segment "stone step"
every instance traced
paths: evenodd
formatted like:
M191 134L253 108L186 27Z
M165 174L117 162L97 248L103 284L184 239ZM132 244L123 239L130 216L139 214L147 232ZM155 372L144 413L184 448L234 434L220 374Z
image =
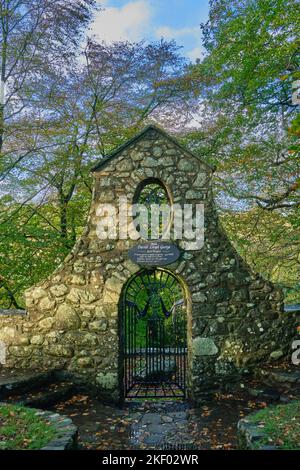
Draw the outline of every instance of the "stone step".
M300 387L300 370L292 370L270 369L261 369L256 375L260 380L269 385L286 386L296 386Z
M46 371L44 372L28 370L11 369L1 368L0 371L0 401L5 399L9 396L21 394L25 394L38 389L45 388L50 384L56 382L56 377L57 371L53 370Z
M12 395L6 396L5 401L8 403L21 404L25 406L36 407L43 409L46 409L58 403L58 402L66 400L72 397L75 393L75 387L73 383L67 382L63 382L61 383L52 383L46 386L41 387L25 393L20 393L18 394L14 392Z
M264 368L257 371L256 377L260 382L261 386L257 388L263 389L263 394L256 394L260 398L271 399L270 394L265 394L265 390L271 390L275 392L273 395L279 394L279 400L283 403L287 403L294 399L300 399L300 371L295 368L285 369L268 368ZM273 401L275 400L275 396L274 396ZM265 385L268 388L264 388Z
M269 401L276 401L280 400L280 393L277 389L271 388L263 388L259 387L259 388L250 387L245 389L247 390L247 391L251 397L257 398Z

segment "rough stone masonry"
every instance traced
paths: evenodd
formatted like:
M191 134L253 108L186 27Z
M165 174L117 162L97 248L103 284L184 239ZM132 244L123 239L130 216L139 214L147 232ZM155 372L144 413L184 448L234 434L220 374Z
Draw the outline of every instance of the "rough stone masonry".
M178 278L184 286L186 294L188 334L188 397L196 402L205 392L232 381L261 363L289 353L295 332L295 318L283 312L282 292L258 275L252 272L232 246L219 223L213 199L211 181L213 170L204 162L179 145L176 141L158 128L149 126L132 140L118 149L93 169L94 191L86 229L63 264L48 278L26 292L26 315L0 315L0 338L7 346L7 367L65 370L77 381L96 388L101 396L117 402L121 398L122 380L119 335L120 298L123 287L131 276L142 269L128 258L128 251L136 242L129 240L100 240L96 233L97 220L96 210L98 203L115 202L120 195L133 199L137 188L145 179L156 178L164 185L173 203L203 203L205 211L205 244L197 251L182 251L180 259L168 267Z

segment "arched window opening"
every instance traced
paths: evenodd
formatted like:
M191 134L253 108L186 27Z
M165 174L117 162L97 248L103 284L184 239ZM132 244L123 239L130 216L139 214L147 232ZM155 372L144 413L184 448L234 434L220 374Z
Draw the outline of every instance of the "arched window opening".
M133 218L136 230L138 231L142 239L153 240L164 239L168 239L169 235L171 220L171 203L169 194L163 183L157 179L152 178L144 181L138 187L133 201L134 205L134 209Z

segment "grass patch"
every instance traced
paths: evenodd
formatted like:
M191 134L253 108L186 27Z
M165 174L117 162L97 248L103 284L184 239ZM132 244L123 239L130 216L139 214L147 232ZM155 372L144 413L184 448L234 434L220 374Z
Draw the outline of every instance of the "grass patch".
M259 447L263 444L272 445L276 445L279 449L292 450L300 449L300 401L296 401L286 405L271 406L259 411L255 415L247 417L249 421L258 425L260 430L264 435L264 437L258 441L255 447Z
M39 449L48 444L53 439L56 437L57 432L54 426L49 423L36 414L36 410L24 407L20 405L0 405L0 450L30 450Z

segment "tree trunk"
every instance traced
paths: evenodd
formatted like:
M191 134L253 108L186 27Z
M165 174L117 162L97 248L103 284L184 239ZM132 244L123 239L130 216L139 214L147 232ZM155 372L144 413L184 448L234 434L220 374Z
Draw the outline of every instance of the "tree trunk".
M65 200L61 200L60 205L60 228L61 238L67 242L68 237L68 233L67 229L68 229L67 210L67 204Z
M0 80L1 78L0 87L0 155L3 147L4 129L4 120L5 96L6 74L7 55L8 37L8 16L7 12L8 6L5 1L6 13L4 17L2 10L0 15L2 16L1 21L2 37L1 60L1 75Z

